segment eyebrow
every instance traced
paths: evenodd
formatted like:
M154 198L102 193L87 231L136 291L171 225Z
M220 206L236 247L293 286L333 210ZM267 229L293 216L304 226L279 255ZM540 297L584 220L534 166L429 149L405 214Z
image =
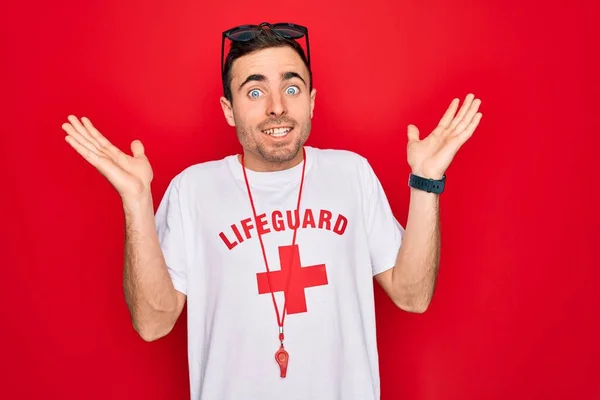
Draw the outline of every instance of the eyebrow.
M282 80L289 80L294 78L298 78L299 79L306 85L306 84L305 80L297 73L295 72L286 72L282 74Z
M245 80L239 87L238 91L242 89L244 86L250 82L266 82L267 78L261 74L253 74L248 76ZM297 73L292 71L288 71L281 74L281 78L283 81L288 80L295 78L299 79L306 85L305 80Z
M253 75L249 75L246 79L239 87L238 91L242 89L244 86L250 82L256 81L263 82L267 81L267 79L264 75L258 74L251 74Z

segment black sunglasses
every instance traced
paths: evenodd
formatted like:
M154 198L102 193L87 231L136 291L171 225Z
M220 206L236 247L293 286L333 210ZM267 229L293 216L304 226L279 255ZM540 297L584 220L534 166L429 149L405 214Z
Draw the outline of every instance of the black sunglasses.
M234 42L245 42L254 39L259 32L263 29L268 28L277 34L287 39L298 39L304 36L306 37L306 53L308 65L310 66L310 54L308 33L308 29L303 26L291 23L278 23L272 24L265 22L258 25L242 25L227 30L222 33L221 60L221 74L224 80L226 78L223 76L224 70L224 53L225 39L227 38Z

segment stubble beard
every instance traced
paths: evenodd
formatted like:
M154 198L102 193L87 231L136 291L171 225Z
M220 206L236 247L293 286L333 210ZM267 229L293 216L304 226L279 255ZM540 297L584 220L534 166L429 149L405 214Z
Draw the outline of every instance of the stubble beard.
M238 128L236 129L238 138L243 147L252 151L259 155L266 162L272 164L279 164L288 162L294 159L298 154L309 137L311 129L311 122L309 118L307 122L300 126L293 122L294 131L299 130L300 134L295 139L291 147L289 144L275 144L270 146L266 145L265 141L258 140L254 140L252 133L254 131L258 133L258 137L265 134L261 131L264 129L259 126L255 130L250 126L246 125L242 126L235 124Z

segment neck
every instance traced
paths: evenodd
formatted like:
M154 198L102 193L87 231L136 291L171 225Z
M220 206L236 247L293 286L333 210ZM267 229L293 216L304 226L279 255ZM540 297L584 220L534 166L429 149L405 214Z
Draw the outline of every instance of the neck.
M269 162L251 152L244 150L244 160L243 160L245 168L257 172L269 172L280 171L292 168L296 166L302 162L304 158L304 153L302 147L297 155L291 160L283 162ZM241 155L238 155L239 162L242 163L242 159Z

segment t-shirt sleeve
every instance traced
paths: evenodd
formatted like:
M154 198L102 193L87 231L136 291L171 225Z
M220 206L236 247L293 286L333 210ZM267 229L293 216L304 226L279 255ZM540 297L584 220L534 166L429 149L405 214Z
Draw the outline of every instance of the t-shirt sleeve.
M176 290L186 295L186 258L182 211L179 186L181 177L180 174L170 182L155 214L155 222L160 246L164 256L169 274Z
M364 159L363 170L364 204L365 222L373 275L383 272L391 268L395 265L397 256L401 245L404 233L404 229L394 216L387 197L379 180L368 161Z

